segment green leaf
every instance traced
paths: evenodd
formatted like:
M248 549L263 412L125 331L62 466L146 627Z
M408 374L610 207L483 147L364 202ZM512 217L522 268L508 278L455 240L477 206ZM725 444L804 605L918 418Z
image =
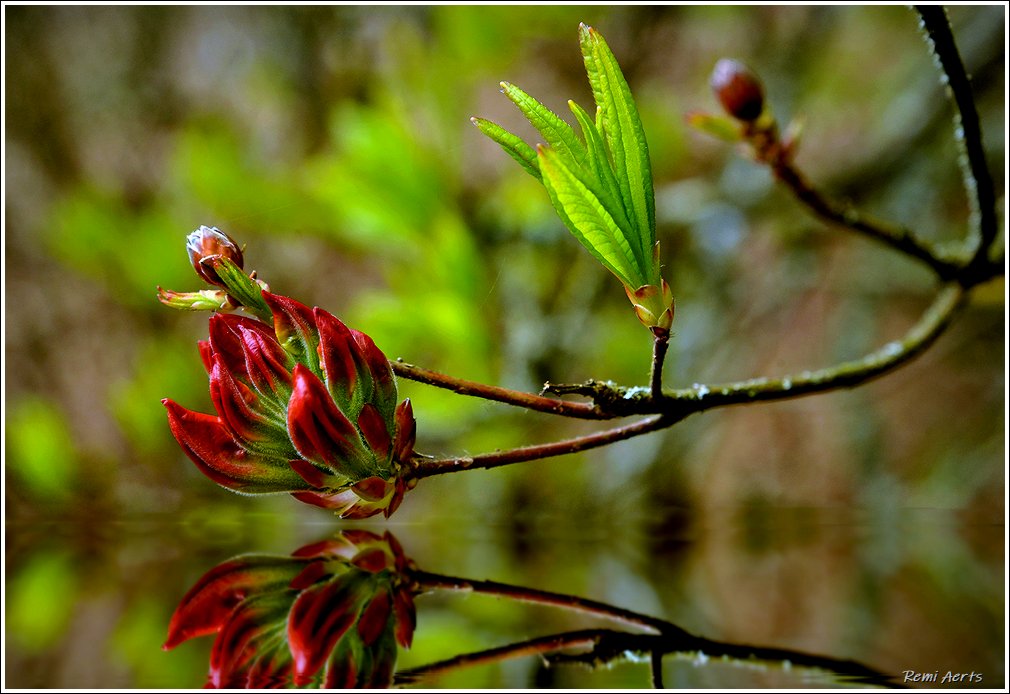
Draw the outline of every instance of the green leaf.
M655 202L648 148L642 124L628 85L616 59L601 35L583 23L580 27L580 42L587 72L596 102L602 112L602 124L627 214L635 223L639 237L636 245L641 258L650 259L655 240Z
M583 183L593 191L610 214L635 253L638 268L643 275L647 276L650 262L638 254L637 233L628 218L622 203L621 191L609 161L605 145L601 134L584 109L570 99L569 106L581 126L588 152L587 164L592 174L592 178L586 175L579 176Z
M571 127L552 111L519 88L503 81L500 86L507 97L514 102L520 110L554 150L578 166L583 166L587 157L586 150Z
M535 150L517 136L509 132L494 122L474 116L470 121L487 136L496 142L531 175L541 181L541 175Z
M623 233L596 195L580 181L578 176L568 168L560 155L552 149L539 147L539 160L544 184L559 215L578 240L606 267L612 272L627 286L636 287L646 283L641 276L635 256Z
M237 302L254 313L264 321L271 322L273 318L273 314L262 296L262 287L231 260L223 256L210 256L202 261L211 265L227 291Z

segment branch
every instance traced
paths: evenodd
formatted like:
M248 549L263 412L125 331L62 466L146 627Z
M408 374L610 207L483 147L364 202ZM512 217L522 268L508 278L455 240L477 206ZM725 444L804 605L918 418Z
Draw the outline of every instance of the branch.
M890 342L862 358L815 371L775 378L758 378L740 382L712 385L697 385L691 388L668 392L657 403L642 402L644 412L656 411L671 417L681 419L692 413L729 405L786 399L858 386L898 368L926 350L945 329L956 312L965 303L966 291L960 284L952 283L943 288L915 325L899 340Z
M987 165L978 115L969 80L955 42L945 9L940 6L920 6L914 6L920 15L930 43L942 69L957 111L955 119L955 137L963 148L962 171L965 188L972 206L972 221L978 236L978 243L966 272L969 280L982 281L975 278L976 274L989 268L988 252L998 233L994 184Z
M814 668L845 677L848 682L895 686L891 677L854 661L837 659L784 649L757 647L719 642L684 634L635 634L605 629L586 629L533 638L504 646L474 652L397 673L395 680L396 684L407 684L465 667L494 663L512 658L533 655L546 656L548 664L579 663L594 666L627 657L628 653L648 654L651 659L653 682L661 684L661 670L657 678L662 655L689 657L702 662L711 658L719 658L743 665L759 662L775 662L792 667ZM565 654L559 651L578 647L590 649L581 653Z
M431 460L416 458L410 478L414 480L437 475L472 469L486 469L573 453L606 445L671 426L677 419L664 415L658 415L635 423L583 436L551 443L528 446L474 456Z
M604 603L569 595L491 581L471 580L437 574L419 570L411 570L409 575L420 591L434 590L485 594L498 596L531 603L549 605L593 615L648 630L657 633L670 629L673 625L659 619Z
M800 202L804 204L825 221L842 226L884 243L901 252L926 264L943 280L954 279L963 269L963 265L959 258L944 257L938 248L917 236L912 230L860 214L851 204L832 200L816 189L795 166L789 155L779 153L767 161L777 179L786 185Z
M565 401L513 390L497 386L483 384L458 378L406 363L400 360L390 360L390 365L397 376L429 385L450 390L457 393L520 407L531 410L581 419L604 420L615 416L587 403Z

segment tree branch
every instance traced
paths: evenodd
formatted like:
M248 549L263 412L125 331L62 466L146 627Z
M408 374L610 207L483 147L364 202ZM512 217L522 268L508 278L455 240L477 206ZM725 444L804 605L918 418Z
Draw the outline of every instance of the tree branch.
M943 256L938 248L917 236L912 230L860 214L851 204L832 200L816 189L796 167L789 155L776 154L773 159L767 161L777 179L787 186L798 200L827 222L842 226L884 243L901 252L926 264L943 280L954 279L963 269L963 259Z
M990 266L988 253L998 233L994 184L986 161L979 118L969 80L953 36L946 11L942 6L920 6L914 6L921 18L931 46L943 72L957 111L955 119L955 137L961 147L964 156L961 162L965 188L972 206L972 221L978 238L978 242L966 272L966 279L977 282L988 278L983 271ZM981 279L975 277L981 273Z
M568 454L599 447L654 431L672 425L677 419L664 415L658 415L635 423L575 438L544 444L539 444L474 456L431 460L416 459L409 478L417 479L470 469L485 469Z
M538 637L503 646L461 655L431 664L398 672L395 678L396 684L407 684L465 667L488 664L513 658L534 655L545 656L550 664L579 663L594 666L627 657L628 653L647 654L651 657L652 681L661 685L661 672L656 677L656 669L661 667L661 655L689 657L702 662L713 657L744 665L756 662L776 662L784 665L822 670L846 678L847 682L895 686L892 678L878 671L851 660L843 660L784 649L757 647L720 642L694 636L688 633L635 634L607 629L587 629ZM571 648L589 648L581 653L560 653Z
M602 420L615 416L602 411L598 407L586 403L565 401L513 390L497 386L483 384L451 376L403 362L399 360L390 360L390 365L397 376L436 387L450 390L459 394L471 396L524 408L531 410L581 419Z
M698 385L665 393L663 398L650 407L648 402L642 400L643 412L656 411L678 419L693 413L729 405L786 399L857 386L892 371L916 357L929 347L945 329L954 315L964 304L966 291L960 284L952 283L943 287L917 323L900 339L889 343L860 359L842 363L820 370L775 378L758 378L745 381L713 385Z
M604 603L565 594L557 593L492 581L464 579L417 570L411 570L409 576L420 591L430 591L434 590L486 594L532 603L548 605L593 615L651 631L656 634L673 626L662 620Z

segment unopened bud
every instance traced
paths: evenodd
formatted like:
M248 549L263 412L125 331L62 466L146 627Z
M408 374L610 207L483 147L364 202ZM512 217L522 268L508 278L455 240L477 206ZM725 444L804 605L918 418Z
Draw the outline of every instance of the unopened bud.
M198 275L208 283L223 287L223 283L212 264L201 262L208 258L221 257L229 259L239 268L243 268L243 256L240 248L230 236L215 227L201 226L187 237L187 251L191 262Z
M734 117L743 121L754 121L761 115L764 105L764 91L761 82L752 71L739 61L724 58L718 61L710 79L710 85L725 110Z

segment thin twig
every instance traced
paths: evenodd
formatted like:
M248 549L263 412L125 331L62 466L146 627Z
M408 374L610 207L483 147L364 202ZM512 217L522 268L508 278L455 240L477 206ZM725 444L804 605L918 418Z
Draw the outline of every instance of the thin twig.
M666 354L668 350L670 334L668 330L663 330L655 333L654 338L653 351L653 355L650 378L650 392L653 399L662 397L662 390L663 368Z
M498 386L488 385L451 376L403 362L399 360L391 360L390 365L397 376L429 385L450 390L457 393L520 407L531 410L582 419L602 420L614 417L591 404L579 402L571 402L513 390Z
M861 214L850 204L830 199L811 185L788 156L777 156L768 162L776 178L787 186L797 198L817 215L826 221L842 226L884 243L901 252L926 264L943 280L953 279L964 268L957 258L943 257L939 250L909 229Z
M972 205L973 219L978 241L966 274L969 280L975 280L975 275L989 265L988 253L998 233L994 184L986 161L979 118L976 108L970 82L953 36L946 11L942 6L919 6L914 7L920 15L930 43L942 69L957 111L955 122L955 138L962 147L964 156L962 167L965 188Z
M563 649L577 647L591 647L598 642L601 630L583 630L529 639L516 643L461 655L426 665L397 672L393 683L400 684L409 684L423 681L427 678L463 668L499 662L513 658L555 652Z
M575 438L544 444L540 444L473 456L431 460L421 459L415 462L411 478L416 479L465 470L476 469L485 469L579 452L606 445L654 431L672 425L676 419L662 415L658 415L635 423Z
M548 605L592 615L658 633L670 629L671 625L663 620L608 604L575 596L487 580L470 580L418 570L411 570L410 577L419 590L426 592L431 590L487 594L531 603Z

